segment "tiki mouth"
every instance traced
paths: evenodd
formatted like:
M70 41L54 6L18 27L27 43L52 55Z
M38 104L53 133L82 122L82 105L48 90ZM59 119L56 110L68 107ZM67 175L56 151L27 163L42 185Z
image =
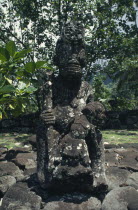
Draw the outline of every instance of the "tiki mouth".
M76 79L74 78L78 79L76 78L80 79L82 76L81 66L77 63L71 62L69 63L64 67L62 67L60 72L62 76L67 78L68 80L72 80L73 78Z
M78 74L76 73L81 74L81 66L77 64L71 63L69 65L65 67L65 71L71 74Z

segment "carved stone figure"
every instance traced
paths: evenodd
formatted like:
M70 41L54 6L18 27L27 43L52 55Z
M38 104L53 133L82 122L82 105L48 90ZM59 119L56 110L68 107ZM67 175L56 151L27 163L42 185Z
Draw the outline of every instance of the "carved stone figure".
M80 23L68 22L64 27L61 36L57 42L56 49L56 54L53 60L59 69L59 76L49 75L50 80L48 83L51 87L49 93L45 99L43 110L40 117L37 133L38 155L38 163L37 172L39 181L42 187L52 191L65 192L74 191L89 192L101 188L106 187L104 167L104 152L102 136L99 130L99 126L104 117L104 107L98 102L93 102L93 92L90 85L86 82L82 80L82 69L85 65L84 29Z

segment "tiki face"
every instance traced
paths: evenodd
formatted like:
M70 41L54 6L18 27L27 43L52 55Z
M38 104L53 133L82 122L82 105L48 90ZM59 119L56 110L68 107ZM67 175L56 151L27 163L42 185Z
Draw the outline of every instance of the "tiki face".
M57 43L56 50L56 54L54 58L55 64L59 67L60 73L63 77L72 78L76 77L81 78L82 74L82 69L85 65L85 58L84 39L84 32L83 28L80 24L71 22L68 22L64 27L62 31L61 37L59 39Z

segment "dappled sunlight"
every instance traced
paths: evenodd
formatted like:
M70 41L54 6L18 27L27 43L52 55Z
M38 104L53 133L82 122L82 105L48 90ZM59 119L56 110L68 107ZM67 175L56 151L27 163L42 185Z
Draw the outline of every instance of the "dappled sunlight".
M103 131L102 132L104 141L109 143L112 144L130 143L138 143L138 131L126 130L105 130Z
M7 147L9 149L16 147L22 146L27 143L30 136L32 136L32 134L27 134L15 133L11 132L13 133L4 133L0 134L0 148L1 146L3 147Z

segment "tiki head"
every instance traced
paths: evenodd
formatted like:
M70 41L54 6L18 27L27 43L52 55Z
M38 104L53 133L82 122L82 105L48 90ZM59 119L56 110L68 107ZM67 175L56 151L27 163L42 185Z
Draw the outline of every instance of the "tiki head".
M60 37L57 42L56 49L56 54L54 58L55 66L56 64L59 68L60 73L63 77L72 78L76 77L81 78L82 74L82 69L85 65L85 54L84 35L84 29L82 25L80 23L76 22L67 22L64 26Z

